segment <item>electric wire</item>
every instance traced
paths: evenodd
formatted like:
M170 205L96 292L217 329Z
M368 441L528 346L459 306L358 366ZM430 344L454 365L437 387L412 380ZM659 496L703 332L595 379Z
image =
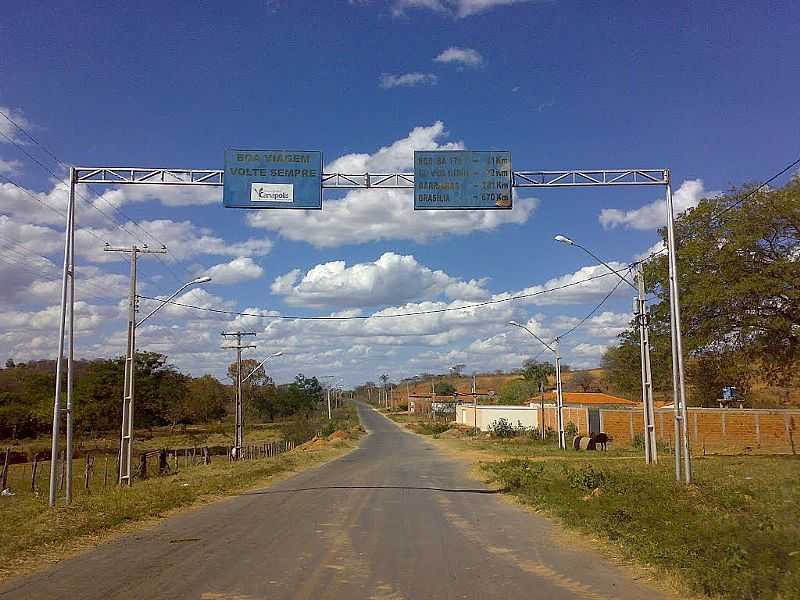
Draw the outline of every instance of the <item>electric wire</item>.
M306 316L284 315L268 315L229 310L212 307L203 307L190 304L143 295L138 295L138 297L153 301L164 303L195 310L235 316L244 316L275 320L333 321L361 320L385 318L396 318L434 314L474 309L496 304L524 299L562 290L614 274L611 272L603 273L551 288L544 289L533 292L522 294L460 306L392 314L353 315L343 316ZM639 263L633 263L629 267Z
M155 242L166 248L166 244L159 239L118 208L113 205L106 199L91 188L87 186L88 190L98 199L106 203L116 214L121 216ZM42 149L58 164L63 168L74 166L60 159L43 144L35 138L23 127L1 110L0 115ZM118 221L80 193L76 189L74 193L86 203L100 213L133 239L146 244L142 239L137 237ZM66 185L66 181L17 143L14 139L0 131L0 135L43 169ZM156 257L180 284L181 279L163 258L157 255ZM182 260L174 259L182 264L184 271L192 277L192 272Z

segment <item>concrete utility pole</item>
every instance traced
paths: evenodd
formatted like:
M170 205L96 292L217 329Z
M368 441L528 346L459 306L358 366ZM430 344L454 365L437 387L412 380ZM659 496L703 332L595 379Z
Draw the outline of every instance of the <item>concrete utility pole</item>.
M147 246L113 247L107 244L103 251L129 253L131 260L128 305L126 357L124 368L123 405L120 443L118 480L120 485L132 485L132 448L134 436L134 415L135 344L137 301L136 291L137 281L137 260L139 254L167 254L166 248L156 249L151 249Z
M256 348L256 345L242 345L242 336L255 336L256 332L248 332L237 331L233 332L223 332L221 335L225 338L235 338L236 342L236 346L222 346L223 348L232 349L236 349L236 359L237 363L235 397L235 427L234 438L233 459L238 460L241 456L241 450L244 444L243 423L242 388L241 351L245 348Z
M639 326L643 400L644 420L645 431L644 432L645 456L647 464L654 464L658 462L657 455L653 393L650 354L649 329L649 312L646 302L645 284L642 264L638 264L636 278L638 294L636 301L636 309L635 314Z
M654 409L650 360L649 331L649 315L647 310L644 277L641 263L637 266L636 285L627 279L620 271L616 270L590 250L566 236L556 234L555 241L579 248L608 269L624 282L637 291L637 297L634 302L634 311L640 335L640 354L642 381L643 413L645 458L647 464L657 463ZM678 451L676 458L677 477L680 481L680 460Z
M536 339L549 350L554 353L556 364L556 397L557 419L559 442L559 449L566 449L566 445L563 414L563 396L561 372L560 338L556 337L553 341L554 347L550 345L524 325L519 324L515 321L509 321L507 324L523 329Z

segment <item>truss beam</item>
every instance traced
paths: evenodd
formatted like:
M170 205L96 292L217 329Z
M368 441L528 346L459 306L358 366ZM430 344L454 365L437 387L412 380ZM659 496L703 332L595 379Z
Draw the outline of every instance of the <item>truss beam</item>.
M669 178L668 169L607 169L603 170L521 171L513 172L512 187L520 188L537 187L569 187L667 185ZM76 171L76 183L89 184L123 185L138 184L211 186L220 187L224 182L224 170L176 169L125 167L78 167ZM363 173L357 174L335 173L322 173L322 187L330 189L409 189L414 187L414 173Z

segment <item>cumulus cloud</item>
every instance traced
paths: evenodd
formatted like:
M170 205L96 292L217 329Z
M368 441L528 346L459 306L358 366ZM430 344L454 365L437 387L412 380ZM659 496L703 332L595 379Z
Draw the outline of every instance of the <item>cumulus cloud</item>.
M421 264L411 255L403 255L387 252L374 261L347 266L345 261L334 261L318 265L303 274L297 269L275 279L271 288L274 293L281 296L288 305L316 307L338 306L354 307L372 306L392 303L400 303L443 295L449 298L475 301L487 298L490 294L484 287L485 279L464 281L457 279L440 270L433 270Z
M18 143L29 143L30 140L23 135L9 120L0 116L0 143L8 143L6 137ZM9 107L0 105L0 111L6 115L23 129L28 130L34 129L34 125L27 119L21 111L13 109Z
M415 87L421 85L436 85L438 78L435 74L415 72L399 74L382 73L379 84L382 89L389 89L399 87Z
M598 220L605 229L610 229L620 226L635 229L654 229L666 225L666 216L665 199L661 198L637 209L627 211L608 208L602 209ZM697 206L702 198L715 196L718 192L705 192L704 184L701 179L685 180L673 195L673 201L674 211L676 215Z
M224 239L214 234L210 228L197 226L190 221L174 221L169 219L141 220L139 225L157 239L162 241L167 247L169 252L168 256L180 260L193 256L211 255L241 257L250 256L265 256L272 250L273 242L267 238L253 238L236 242ZM96 228L92 230L94 234L109 241L113 245L131 242L123 230L110 228ZM115 258L95 253L89 257L96 261L111 260ZM134 231L133 223L126 223L126 229Z
M403 16L410 9L425 9L459 18L463 18L481 13L499 7L529 2L532 0L393 0L392 11L395 16Z
M22 162L15 160L6 160L0 159L0 174L12 174L18 172L22 167Z
M424 242L449 235L465 235L474 231L491 231L505 224L523 224L532 216L538 202L531 198L515 198L514 210L507 211L413 211L413 192L405 189L361 189L349 191L342 199L325 199L323 211L271 211L269 215L262 211L251 211L246 217L251 226L276 231L287 239L308 242L319 247L330 247L391 239L403 239ZM462 141L446 142L448 135L442 122L438 121L430 126L414 128L407 136L379 149L372 154L358 153L343 155L325 166L326 172L354 173L375 172L400 172L413 170L413 150L449 150L464 149Z
M265 270L250 257L238 257L228 262L215 265L206 270L205 274L211 277L214 284L228 285L261 278Z
M449 47L434 58L434 62L445 63L454 63L463 66L475 68L484 65L484 58L479 52L471 48Z

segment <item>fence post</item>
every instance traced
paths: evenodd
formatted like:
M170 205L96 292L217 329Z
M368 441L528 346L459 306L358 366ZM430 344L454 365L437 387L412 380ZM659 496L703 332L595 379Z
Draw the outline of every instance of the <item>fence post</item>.
M147 479L148 475L147 470L148 470L147 459L147 453L140 453L140 469L139 479L143 480Z
M37 478L39 463L39 453L36 453L33 458L31 478L31 492L35 494L37 493Z
M169 470L168 463L168 457L166 449L159 449L159 475L163 475L165 473Z
M107 485L108 471L108 455L106 455L105 458L104 464L103 485L104 489Z
M5 490L7 487L7 480L9 465L9 461L10 447L7 447L5 453L4 463L2 471L2 474L0 474L0 489Z
M90 483L91 473L93 470L94 461L94 457L88 452L85 457L85 467L84 486L85 490L90 490Z

